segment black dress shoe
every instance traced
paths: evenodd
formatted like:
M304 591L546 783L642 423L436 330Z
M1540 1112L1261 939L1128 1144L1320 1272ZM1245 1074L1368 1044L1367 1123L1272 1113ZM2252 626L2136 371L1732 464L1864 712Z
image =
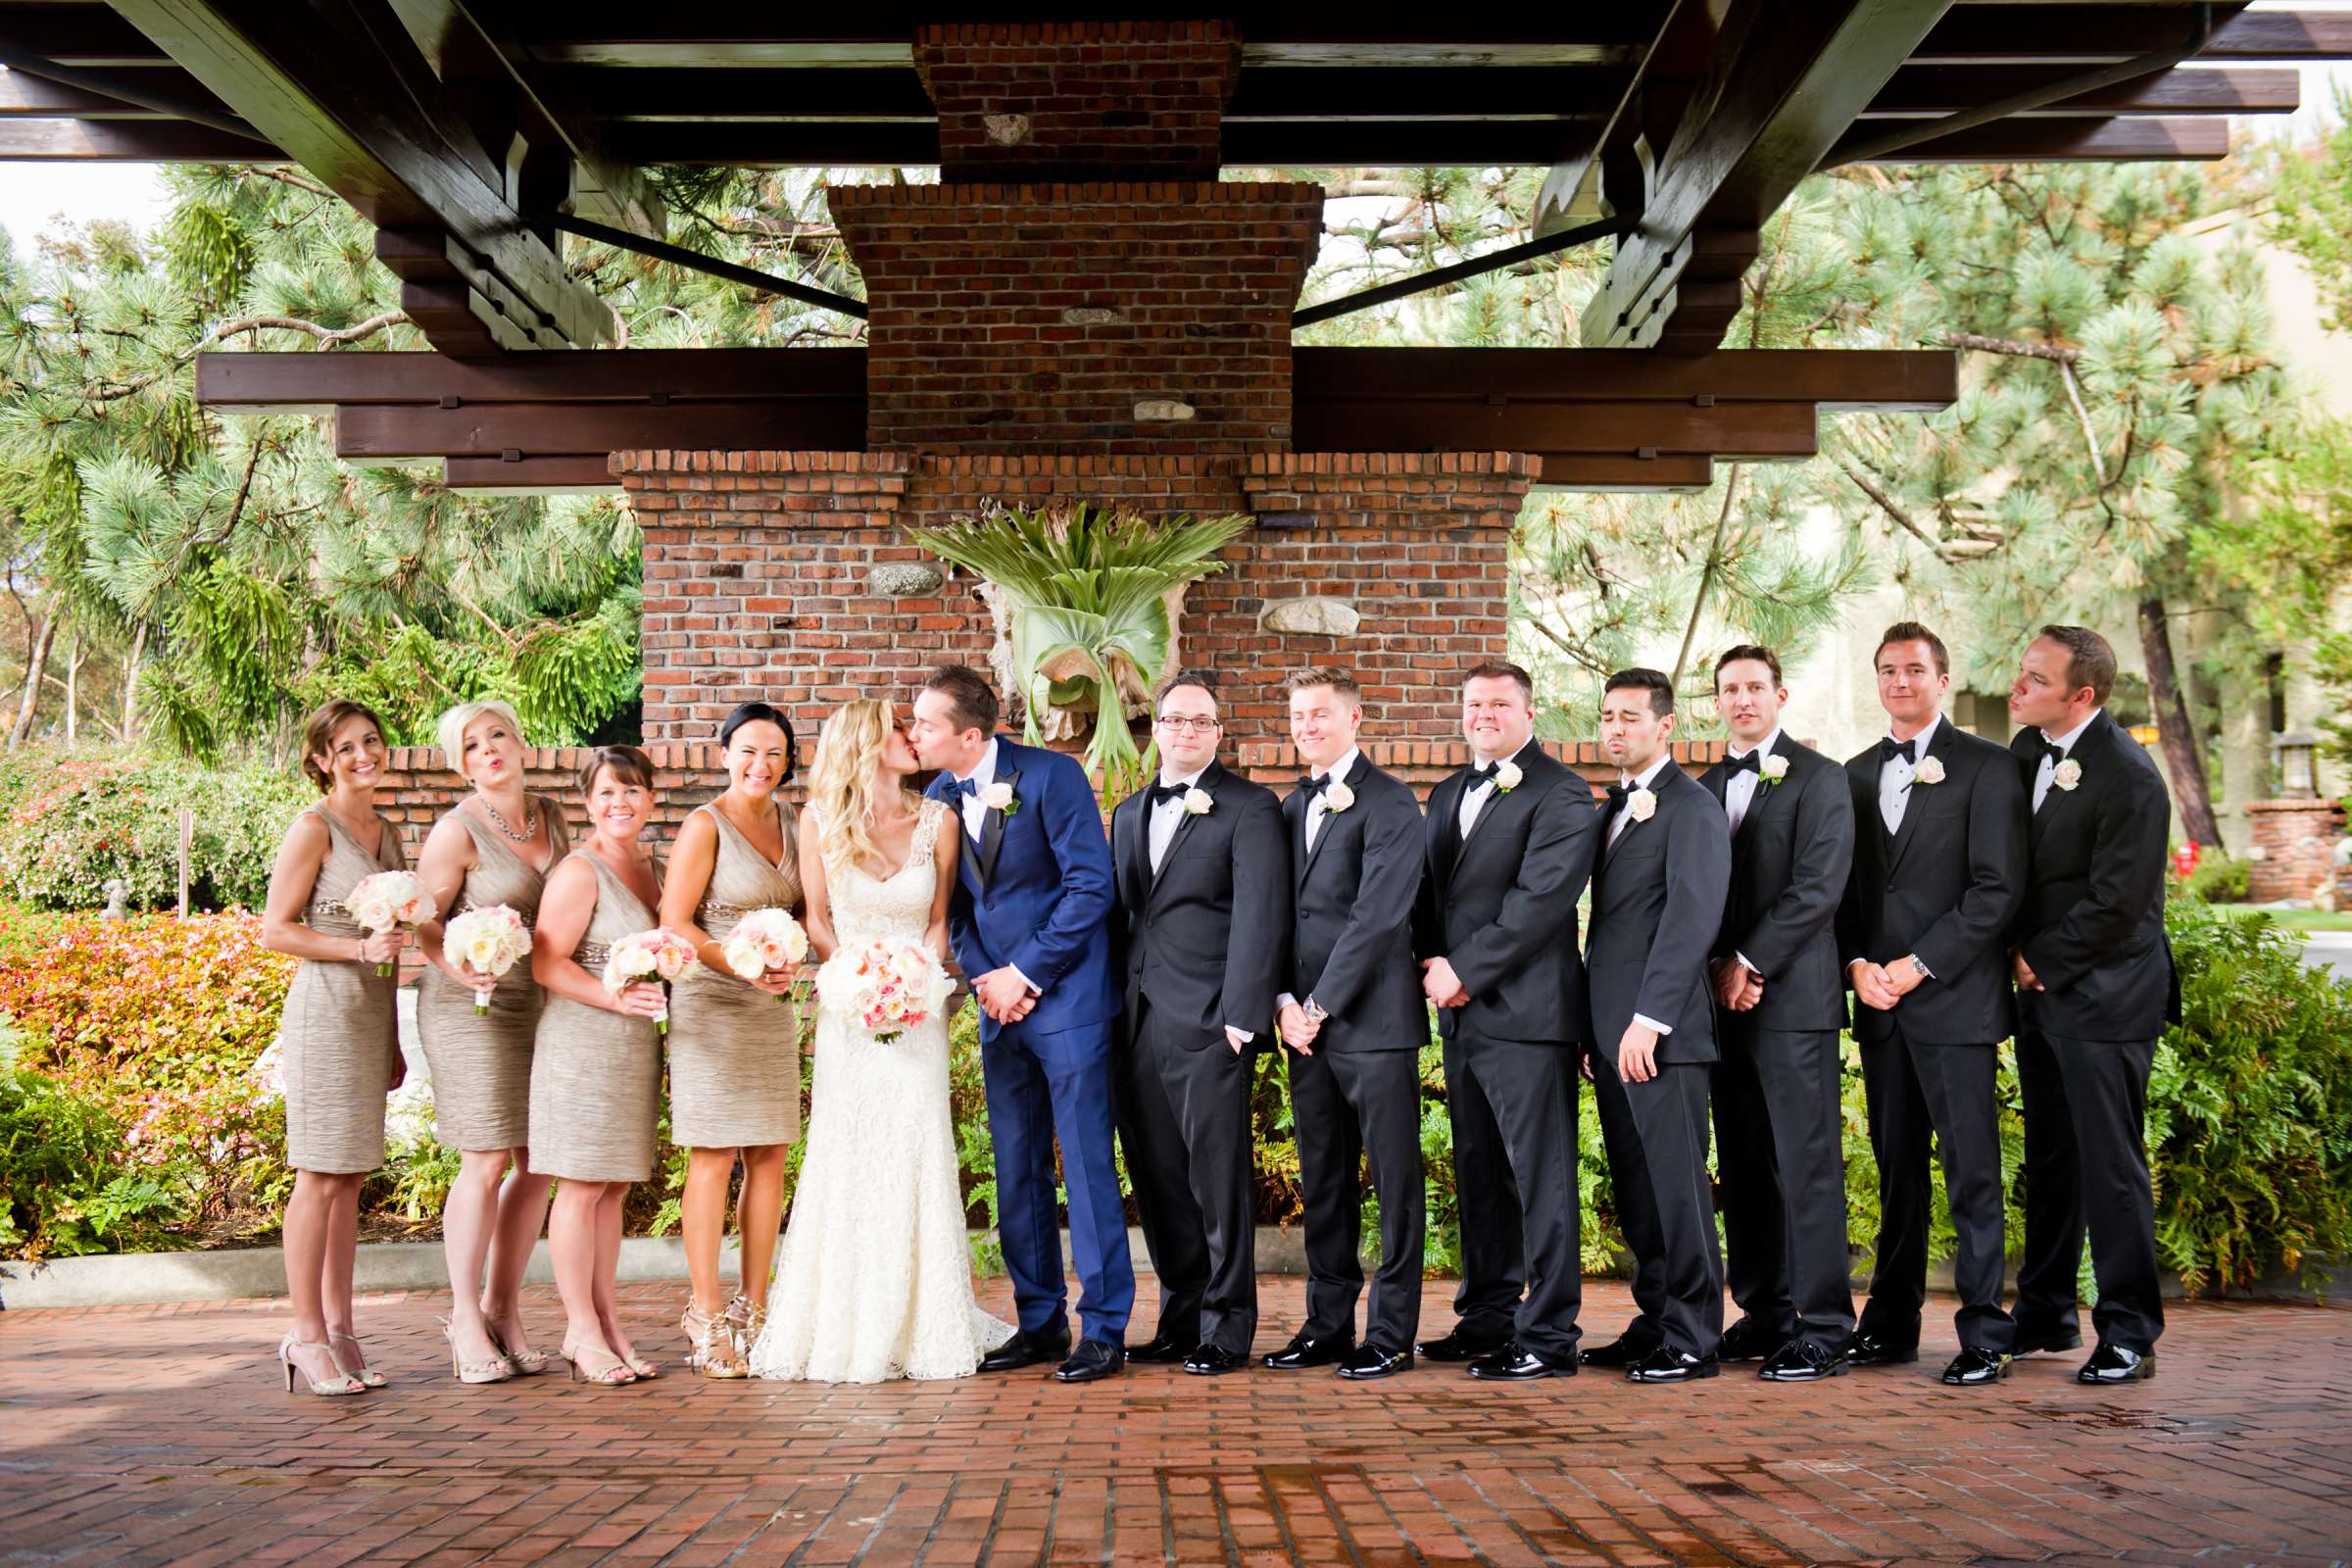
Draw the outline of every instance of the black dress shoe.
M1856 1333L1849 1341L1844 1351L1844 1357L1850 1364L1858 1366L1914 1363L1920 1358L1916 1341L1905 1342L1892 1340L1879 1330L1864 1330Z
M1493 1353L1470 1363L1468 1371L1471 1378L1483 1381L1522 1381L1575 1376L1581 1364L1574 1360L1564 1362L1549 1360L1512 1340Z
M2091 1357L2077 1372L2077 1382L2088 1385L2118 1384L2152 1379L2156 1371L2153 1351L2143 1352L2103 1342L2096 1347Z
M1122 1347L1106 1341L1090 1338L1080 1341L1053 1374L1056 1381L1073 1384L1093 1381L1116 1374L1123 1368L1125 1357Z
M1245 1370L1249 1363L1246 1355L1242 1355L1213 1343L1204 1343L1184 1358L1182 1364L1184 1371L1191 1374L1210 1376ZM1133 1352L1129 1352L1129 1358L1133 1359Z
M1661 1345L1642 1361L1628 1368L1627 1375L1630 1381L1644 1383L1676 1383L1719 1376L1718 1356L1696 1357Z
M1751 1317L1744 1316L1722 1333L1716 1357L1720 1362L1766 1358L1783 1348L1794 1336L1780 1334L1766 1329Z
M1412 1368L1415 1358L1414 1351L1386 1351L1375 1346L1365 1346L1352 1352L1337 1368L1337 1377L1349 1380L1369 1380L1385 1377Z
M1659 1348L1657 1343L1638 1340L1629 1335L1604 1345L1583 1349L1579 1355L1580 1364L1613 1368L1632 1367L1645 1360Z
M1964 1348L1942 1372L1940 1382L1952 1386L1972 1387L1990 1385L2009 1377L2012 1361L2011 1354L1981 1348Z
M1842 1375L1849 1370L1849 1363L1841 1353L1832 1351L1812 1342L1793 1339L1767 1360L1757 1373L1763 1380L1779 1382L1810 1382Z
M1495 1353L1508 1341L1467 1337L1459 1326L1443 1338L1415 1345L1415 1352L1420 1358L1437 1362L1453 1363L1468 1362Z
M1179 1341L1162 1332L1140 1346L1129 1347L1125 1352L1127 1361L1142 1364L1175 1364L1184 1362L1199 1346L1199 1341Z
M1070 1342L1067 1327L1056 1330L1018 1331L1001 1347L985 1355L979 1364L980 1372L998 1372L1015 1370L1055 1359L1067 1353Z
M1292 1370L1339 1364L1355 1350L1353 1335L1338 1336L1319 1341L1311 1340L1302 1332L1295 1336L1285 1348L1262 1358L1262 1365L1277 1370Z
M2082 1342L2080 1333L2075 1331L2053 1331L2037 1334L2028 1333L2020 1330L2012 1348L2012 1355L2019 1356L2039 1352L2061 1352L2081 1348Z

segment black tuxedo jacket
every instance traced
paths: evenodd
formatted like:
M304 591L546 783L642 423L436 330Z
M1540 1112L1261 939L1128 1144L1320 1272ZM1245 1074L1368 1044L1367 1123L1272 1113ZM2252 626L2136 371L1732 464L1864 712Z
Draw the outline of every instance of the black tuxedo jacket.
M1441 783L1432 795L1425 830L1426 861L1415 933L1420 957L1447 957L1471 1000L1461 1008L1438 1008L1439 1029L1449 1040L1459 1033L1490 1041L1573 1047L1581 1043L1588 1027L1586 978L1579 949L1576 905L1591 875L1601 829L1587 781L1531 741L1512 760L1523 770L1520 783L1507 792L1492 788L1465 840L1458 828L1460 804L1476 778L1467 766Z
M1181 1026L1196 1047L1221 1044L1227 1026L1250 1032L1268 1047L1293 912L1281 809L1274 793L1212 762L1196 783L1213 802L1209 812L1182 815L1156 875L1150 860L1150 790L1141 791L1117 805L1110 820L1114 869L1110 922L1114 974L1120 976L1125 998L1124 1029L1131 1033L1142 1012L1139 1000Z
M1854 851L1855 817L1846 780L1833 760L1783 733L1772 739L1769 755L1787 758L1787 772L1777 783L1759 779L1732 844L1732 870L1727 905L1712 954L1721 958L1742 954L1765 977L1763 999L1748 1016L1758 1028L1792 1031L1834 1030L1845 1025L1844 979L1835 922L1849 877ZM1721 808L1725 806L1732 767L1721 761L1699 780Z
M1857 837L1853 865L1838 918L1840 958L1890 965L1915 954L1934 971L1887 1012L1856 1003L1852 1025L1856 1038L1873 1043L1892 1038L1898 1020L1905 1040L1922 1045L1990 1044L2010 1037L2015 1023L2007 939L2027 883L2027 798L2012 759L2002 747L1956 729L1946 716L1934 727L1925 757L1939 760L1945 776L1936 784L1914 780L1899 830L1888 834L1879 805L1883 756L1876 744L1845 763Z
M1311 852L1304 843L1305 791L1297 789L1282 802L1296 907L1287 989L1302 1004L1311 998L1329 1013L1319 1032L1314 1051L1416 1049L1429 1039L1428 1012L1412 949L1411 925L1422 873L1421 811L1411 789L1359 754L1345 781L1355 797L1348 810L1325 813Z
M1723 809L1705 788L1670 761L1655 781L1656 809L1647 822L1629 821L1612 845L1608 841L1611 806L1598 810L1600 841L1592 883L1587 962L1592 1050L1613 1062L1618 1043L1637 1012L1672 1028L1656 1049L1661 1063L1706 1063L1717 1059L1707 963L1724 912L1731 875L1731 848Z
M2063 791L2053 781L2041 810L2032 813L2032 789L2040 759L2041 731L2029 726L2011 742L2030 812L2029 877L2012 938L2045 990L2020 993L2021 1024L2049 1034L2093 1041L2138 1042L2157 1039L2180 1015L2179 985L2163 922L2170 809L2164 778L2143 749L2103 710L2095 716L2069 755L2082 769L2077 789Z

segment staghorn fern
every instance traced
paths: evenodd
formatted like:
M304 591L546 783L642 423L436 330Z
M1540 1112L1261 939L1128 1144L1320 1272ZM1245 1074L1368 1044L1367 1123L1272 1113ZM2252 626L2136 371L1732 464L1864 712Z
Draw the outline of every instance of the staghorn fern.
M1026 702L1026 738L1039 741L1038 713L1050 703L1093 708L1096 721L1085 759L1107 794L1122 794L1139 783L1147 768L1125 722L1128 690L1148 691L1164 673L1174 635L1166 598L1175 590L1223 568L1214 556L1249 527L1251 519L1241 514L1199 520L1184 514L1157 519L1082 503L1043 510L1004 508L934 528L908 528L909 536L941 558L973 571L998 587L1012 605L1010 631L1016 676Z

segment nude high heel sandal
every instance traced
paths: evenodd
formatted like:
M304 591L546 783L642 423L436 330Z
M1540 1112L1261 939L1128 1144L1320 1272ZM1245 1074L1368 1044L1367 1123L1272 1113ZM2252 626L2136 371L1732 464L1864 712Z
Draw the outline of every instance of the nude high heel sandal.
M295 1364L293 1357L296 1350L320 1350L332 1356L331 1347L326 1342L301 1342L289 1331L278 1347L277 1355L284 1368L286 1393L293 1393L298 1370L312 1395L330 1397L355 1396L367 1392L367 1386L354 1376L339 1372L335 1378L324 1380L315 1379Z
M443 1323L445 1338L449 1341L452 1354L453 1373L463 1385L481 1385L509 1381L516 1375L515 1367L503 1353L485 1360L467 1362L461 1359L456 1339L453 1320L445 1319Z

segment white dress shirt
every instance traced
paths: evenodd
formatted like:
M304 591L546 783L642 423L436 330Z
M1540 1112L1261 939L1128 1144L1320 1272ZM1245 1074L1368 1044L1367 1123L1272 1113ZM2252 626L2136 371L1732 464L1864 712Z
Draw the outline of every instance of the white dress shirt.
M982 839L988 810L978 793L957 795L958 807L967 835L976 846ZM966 779L979 779L982 793L995 778L1000 743L992 736L972 771L955 775L958 787Z
M1163 800L1151 809L1148 821L1148 848L1150 867L1155 876L1159 871L1168 849L1186 814L1182 796ZM1188 775L1172 778L1162 773L1158 782L1163 786L1181 787L1190 791L1206 770L1204 766Z
M2033 812L2038 812L2052 787L2056 762L2044 753L2036 770L2032 807ZM2091 714L2073 729L2060 736L2052 736L2044 729L2041 733L2045 741L2070 757L2072 749L2102 710L2094 709Z
M1307 806L1304 820L1304 844L1310 852L1318 836L1323 819L1328 813L1327 791L1316 793ZM1315 771L1310 777L1343 783L1351 772L1359 756L1359 748L1352 747L1329 768Z
M1671 753L1665 753L1653 761L1638 778L1621 774L1621 783L1630 789L1651 789L1664 768L1672 764ZM1609 844L1613 845L1617 838L1633 822L1625 801L1621 801L1609 828ZM1637 1011L1632 1022L1651 1029L1662 1037L1672 1034L1672 1027Z
M1744 769L1731 774L1726 781L1725 804L1731 833L1737 834L1762 781L1760 771ZM1776 726L1753 751L1761 756L1769 756L1782 731ZM1733 749L1727 753L1731 760L1738 761L1749 755L1748 751Z
M1925 759L1937 727L1942 721L1940 713L1936 713L1912 741L1913 759L1893 758L1883 762L1879 782L1879 803L1882 818L1889 835L1898 832L1903 821L1917 772L1917 762ZM1889 733L1887 740L1902 743Z
M1460 839L1466 841L1484 806L1495 797L1497 789L1495 774L1503 762L1515 760L1517 754L1495 760L1483 779L1474 775L1457 808L1457 832Z

